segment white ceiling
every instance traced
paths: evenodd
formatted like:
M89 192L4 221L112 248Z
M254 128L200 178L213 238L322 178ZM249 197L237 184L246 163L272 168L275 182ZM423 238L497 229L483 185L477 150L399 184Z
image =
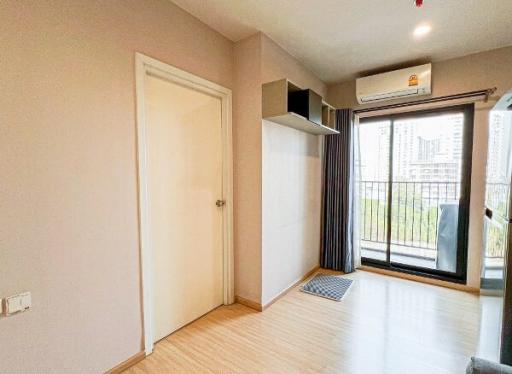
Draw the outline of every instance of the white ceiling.
M327 83L343 81L368 71L419 60L424 61L428 60L437 61L501 47L512 45L512 0L424 0L423 8L416 8L411 0L171 0L175 3L233 41L242 39L258 31L265 33ZM424 22L432 25L432 32L421 40L415 40L412 34L415 27Z

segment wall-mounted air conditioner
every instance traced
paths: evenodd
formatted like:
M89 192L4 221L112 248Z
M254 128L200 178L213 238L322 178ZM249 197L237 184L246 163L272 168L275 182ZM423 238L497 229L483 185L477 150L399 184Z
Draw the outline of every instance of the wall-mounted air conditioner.
M431 63L422 65L393 71L356 79L356 95L359 103L363 104L394 99L425 95L431 94Z

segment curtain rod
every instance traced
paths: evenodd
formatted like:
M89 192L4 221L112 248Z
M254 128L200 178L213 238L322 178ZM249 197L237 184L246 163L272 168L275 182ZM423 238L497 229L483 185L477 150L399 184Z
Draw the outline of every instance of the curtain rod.
M355 114L368 112L382 110L413 106L417 105L453 100L482 96L485 96L485 103L490 96L496 92L497 88L493 87L487 89L474 91L451 95L442 96L431 98L410 102L395 104L386 105L378 107L367 108L355 110L354 111Z

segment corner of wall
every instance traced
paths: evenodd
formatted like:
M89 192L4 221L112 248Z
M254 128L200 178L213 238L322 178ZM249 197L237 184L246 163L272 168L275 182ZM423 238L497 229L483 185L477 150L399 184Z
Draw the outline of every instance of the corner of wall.
M326 99L327 93L327 85L312 72L300 63L296 58L265 34L261 34L261 41L262 79L262 83L264 83L280 79L287 78L293 82L304 88L310 88Z
M266 305L288 289L313 269L318 267L320 254L322 139L317 136L260 119L262 130L262 194L262 304ZM309 88L326 97L327 85L300 63L291 55L267 36L261 34L261 84L285 78L304 88Z
M263 121L261 113L262 83L287 77L304 88L311 88L325 97L328 87L293 57L263 33L257 33L236 43L234 47L234 122L233 137L234 141L235 199L235 273L236 295L246 300L259 304L274 297L318 264L320 220L320 203L321 141L315 136ZM284 168L282 175L299 178L296 185L284 184L295 193L278 195L286 199L285 205L289 207L298 206L306 207L307 212L300 209L288 209L289 213L277 214L274 208L264 209L264 186L283 182L275 180L277 170L265 171L265 159L278 168ZM266 233L274 233L274 240L266 241L264 233L264 214L267 214ZM289 239L285 249L277 243ZM287 262L283 268L275 274L281 263ZM267 141L266 146L264 137L271 139L271 144ZM311 185L307 178L317 181ZM293 175L285 174L291 170ZM270 199L275 200L275 193Z
M259 304L261 303L262 275L261 261L262 225L261 209L262 199L262 171L261 96L261 32L235 43L234 49L234 96L233 115L234 125L233 129L234 157L234 189L235 211L234 217L235 231L234 239L235 253L235 292L237 296Z

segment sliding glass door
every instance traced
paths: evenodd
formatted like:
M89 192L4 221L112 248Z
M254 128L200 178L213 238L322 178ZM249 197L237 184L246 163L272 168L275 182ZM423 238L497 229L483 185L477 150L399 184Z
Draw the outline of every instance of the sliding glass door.
M359 229L361 254L363 264L382 267L464 283L466 279L467 246L473 119L473 106L458 106L435 110L369 118L360 120L359 129L359 157L357 165L359 169Z

